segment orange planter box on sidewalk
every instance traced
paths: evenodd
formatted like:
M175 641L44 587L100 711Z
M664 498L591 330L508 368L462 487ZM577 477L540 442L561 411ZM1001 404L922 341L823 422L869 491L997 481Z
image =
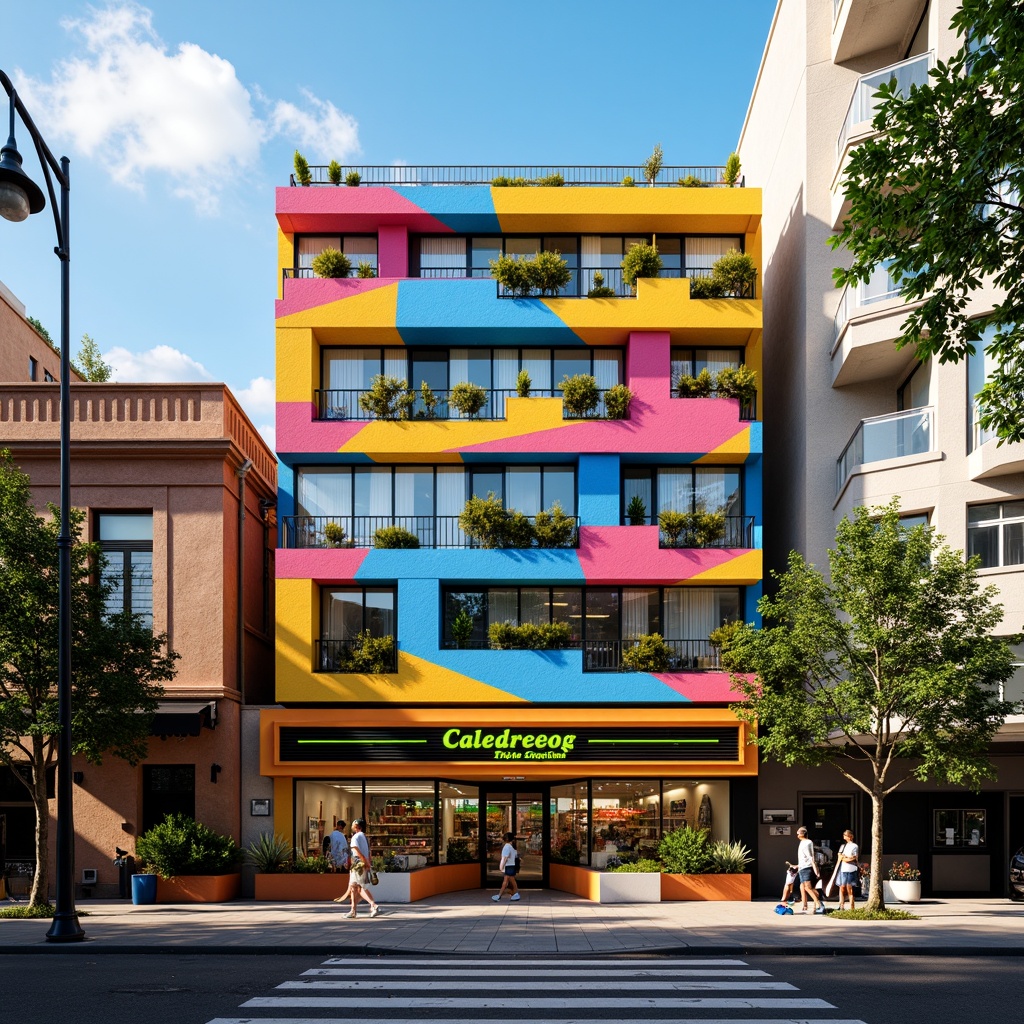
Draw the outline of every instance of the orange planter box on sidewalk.
M241 874L235 874L204 876L179 876L172 879L157 878L157 903L214 903L232 901L240 896Z
M675 874L661 874L661 900L669 901L750 901L752 897L752 876L748 874L701 874L697 875Z

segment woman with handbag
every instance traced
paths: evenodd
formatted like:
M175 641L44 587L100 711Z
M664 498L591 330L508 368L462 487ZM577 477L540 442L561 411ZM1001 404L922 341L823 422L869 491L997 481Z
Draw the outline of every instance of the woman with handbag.
M491 897L493 901L498 902L508 886L511 891L511 901L519 901L521 897L519 893L516 878L519 867L519 855L514 843L513 833L507 831L503 836L505 844L502 850L499 867L503 874L502 884L498 894Z
M380 908L368 891L368 887L374 882L368 841L365 835L365 821L359 817L352 821L352 835L350 845L351 860L350 871L350 883L348 892L351 902L350 914L344 915L347 919L355 919L357 915L357 905L360 897L371 905L370 918L380 915Z

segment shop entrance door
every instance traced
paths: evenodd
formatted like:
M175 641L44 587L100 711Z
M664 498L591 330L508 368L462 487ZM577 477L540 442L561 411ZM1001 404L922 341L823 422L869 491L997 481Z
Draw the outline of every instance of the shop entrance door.
M529 888L543 887L546 883L546 857L548 828L546 792L535 787L528 790L493 790L482 793L481 812L485 817L485 826L481 825L480 834L486 836L483 870L483 885L488 888L501 887L502 873L499 868L504 832L512 832L516 839L516 845L522 864L516 879L519 886Z

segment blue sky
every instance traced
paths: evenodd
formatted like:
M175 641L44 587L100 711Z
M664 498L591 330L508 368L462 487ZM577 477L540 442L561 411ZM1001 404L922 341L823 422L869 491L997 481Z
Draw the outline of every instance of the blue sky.
M73 354L84 332L95 338L119 380L214 380L228 383L263 434L273 441L275 233L273 188L286 185L296 147L313 163L412 164L639 164L659 142L668 164L721 164L736 144L775 5L773 0L618 2L602 0L498 4L411 0L345 4L265 2L261 0L159 0L144 4L37 0L7 6L0 60L55 155L71 157L71 333ZM59 272L50 212L0 230L0 278L55 337L59 337ZM19 122L16 134L28 173L43 184L27 133Z

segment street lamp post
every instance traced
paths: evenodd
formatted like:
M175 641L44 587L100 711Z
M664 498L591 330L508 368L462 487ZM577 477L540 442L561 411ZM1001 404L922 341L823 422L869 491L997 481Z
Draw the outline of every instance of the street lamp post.
M58 243L54 250L61 264L60 433L60 531L58 541L59 566L58 665L59 737L57 767L57 828L56 861L57 883L56 911L46 939L51 942L81 941L86 936L78 920L74 899L74 833L71 758L71 561L70 510L70 446L69 203L70 182L68 157L62 157L59 165L39 133L6 74L0 70L0 80L10 99L10 134L6 145L0 151L0 217L17 223L42 210L47 205L42 191L24 172L15 139L15 115L17 111L31 136L42 168L55 224ZM60 184L61 196L59 213L52 178Z

